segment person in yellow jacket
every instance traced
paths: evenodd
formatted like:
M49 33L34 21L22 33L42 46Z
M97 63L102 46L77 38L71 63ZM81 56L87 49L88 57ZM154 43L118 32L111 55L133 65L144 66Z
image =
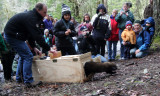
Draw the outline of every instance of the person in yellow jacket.
M126 29L122 32L121 37L123 41L122 42L123 46L124 44L124 58L126 59L130 59L130 49L134 47L136 43L136 37L135 33L132 29L132 22L131 21L127 21L126 24Z

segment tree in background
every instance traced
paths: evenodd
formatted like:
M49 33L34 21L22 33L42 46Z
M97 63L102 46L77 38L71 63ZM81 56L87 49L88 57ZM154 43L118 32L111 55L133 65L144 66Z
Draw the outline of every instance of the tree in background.
M160 36L160 0L153 0L153 8L154 12L153 10L153 16L155 20L155 25L156 31L155 31L157 35L155 36Z
M113 9L117 9L120 10L125 1L126 2L131 2L133 6L130 10L132 11L135 17L135 19L143 19L143 13L145 6L149 4L148 0L0 0L0 5L3 5L1 6L0 7L0 32L2 32L4 26L10 17L11 17L15 14L23 11L32 9L37 2L45 2L48 7L48 14L54 15L53 16L53 18L57 18L60 19L61 17L61 7L62 3L64 3L71 7L72 16L74 16L77 21L81 22L82 20L83 15L86 13L90 14L91 18L92 17L94 13L95 15L95 11L97 7L100 3L104 4L108 10L108 15L111 15L111 13Z

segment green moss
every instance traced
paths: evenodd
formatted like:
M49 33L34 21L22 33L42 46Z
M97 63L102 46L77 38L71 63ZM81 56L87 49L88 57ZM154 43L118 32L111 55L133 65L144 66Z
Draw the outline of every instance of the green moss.
M159 49L160 47L160 37L158 36L156 37L155 37L153 42L150 48L154 50Z
M160 37L158 36L157 38L156 36L153 42L154 45L155 43L160 45Z

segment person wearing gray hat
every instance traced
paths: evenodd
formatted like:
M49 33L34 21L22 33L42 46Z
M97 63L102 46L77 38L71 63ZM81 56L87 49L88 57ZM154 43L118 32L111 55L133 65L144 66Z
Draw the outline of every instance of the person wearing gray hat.
M73 41L72 37L77 35L76 31L75 30L74 25L71 21L70 23L71 17L71 13L70 9L67 5L63 4L62 5L62 16L60 20L56 22L54 32L54 34L56 37L55 41L56 45L58 51L61 51L63 56L66 55L72 55L76 54L76 53L75 49L73 45Z

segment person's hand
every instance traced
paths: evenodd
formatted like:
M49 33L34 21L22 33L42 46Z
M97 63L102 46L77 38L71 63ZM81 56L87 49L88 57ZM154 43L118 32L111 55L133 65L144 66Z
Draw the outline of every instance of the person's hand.
M69 35L69 32L67 31L66 30L65 35Z
M42 53L39 49L35 48L33 49L36 54L37 55L41 56L42 54Z
M70 33L71 33L71 30L69 29L66 30Z
M122 44L125 45L127 44L124 40Z
M140 51L138 48L135 52L135 54L139 53Z
M121 10L120 16L122 16L122 14L124 14L123 10L122 12Z
M99 12L98 14L98 18L99 17L103 15L102 12Z
M128 16L128 12L124 13L127 15L125 16Z
M67 31L66 30L65 35L69 35L71 32L70 28L69 30L68 28Z
M53 54L56 54L57 52L57 48L55 47L51 47L49 52Z
M86 22L84 22L83 24L85 27L86 23Z

